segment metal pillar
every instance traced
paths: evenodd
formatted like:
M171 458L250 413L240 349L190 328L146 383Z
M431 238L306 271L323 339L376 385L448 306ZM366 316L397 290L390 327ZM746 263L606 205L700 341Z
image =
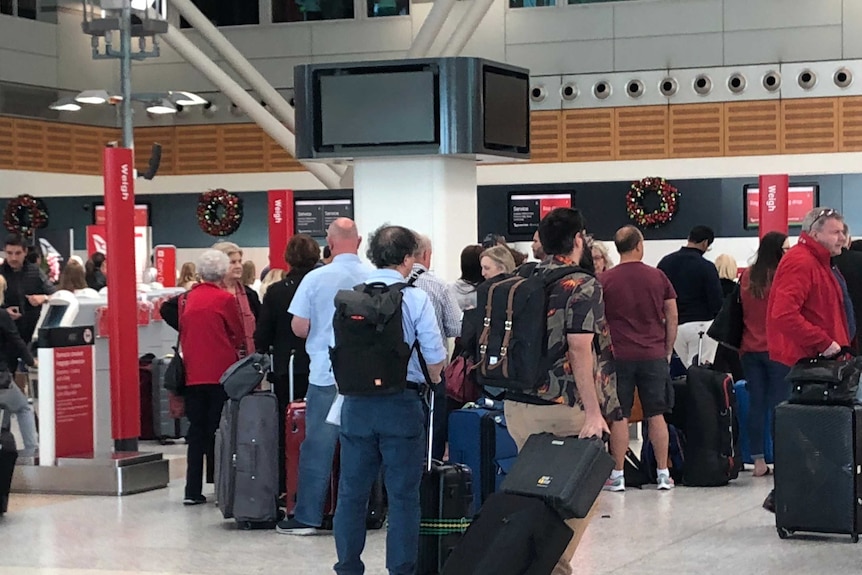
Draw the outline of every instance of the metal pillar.
M131 3L128 1L123 3L120 20L120 83L122 100L120 104L122 133L122 148L134 149L133 136L132 94L131 79Z
M452 57L460 54L488 11L494 3L494 0L474 0L474 2L456 28L442 52L441 56L446 57Z

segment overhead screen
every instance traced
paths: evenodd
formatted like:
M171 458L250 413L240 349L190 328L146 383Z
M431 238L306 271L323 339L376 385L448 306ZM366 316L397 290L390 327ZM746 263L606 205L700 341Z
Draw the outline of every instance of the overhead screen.
M484 131L484 144L489 149L515 149L519 151L527 151L529 144L529 84L528 79L520 75L488 66L483 71Z
M788 189L788 226L799 226L807 213L819 204L819 185L791 185ZM759 213L760 191L758 185L745 185L744 189L745 207L745 228L750 229L759 227Z
M351 199L315 199L311 200L294 200L294 211L295 233L304 233L316 238L325 237L329 226L335 219L342 217L353 218L353 204Z
M508 209L509 214L508 225L508 233L513 236L531 236L536 230L542 218L556 208L565 207L572 207L572 193L557 193L535 194L516 193L509 196Z

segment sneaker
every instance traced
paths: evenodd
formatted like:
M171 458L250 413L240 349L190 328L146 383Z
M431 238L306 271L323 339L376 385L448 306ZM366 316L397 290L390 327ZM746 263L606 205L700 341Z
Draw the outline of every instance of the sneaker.
M276 526L277 533L303 536L314 535L318 533L318 528L300 522L294 518L291 518L280 521Z
M183 505L187 506L191 506L203 504L207 503L207 498L202 495L195 495L197 496L185 497L183 501Z
M657 490L668 490L673 489L675 485L674 481L669 474L661 473L657 475Z
M621 492L625 491L625 480L623 475L615 478L609 478L605 483L603 487L603 491L617 492Z

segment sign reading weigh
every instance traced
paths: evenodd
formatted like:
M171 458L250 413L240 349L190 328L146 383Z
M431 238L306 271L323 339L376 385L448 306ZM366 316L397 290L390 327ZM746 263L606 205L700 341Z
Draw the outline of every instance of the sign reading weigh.
M532 234L538 226L542 218L554 209L564 207L571 207L572 201L571 194L533 194L529 195L511 195L509 205L510 209L509 228L509 234Z
M818 187L810 184L805 186L790 186L787 195L787 224L794 226L800 225L806 214L816 206L818 201ZM749 229L758 227L759 221L760 191L758 186L745 186L746 196L746 228Z
M295 227L296 233L302 233L317 237L325 237L329 225L336 219L342 217L353 218L352 200L348 199L316 199L314 200L296 200L295 205Z

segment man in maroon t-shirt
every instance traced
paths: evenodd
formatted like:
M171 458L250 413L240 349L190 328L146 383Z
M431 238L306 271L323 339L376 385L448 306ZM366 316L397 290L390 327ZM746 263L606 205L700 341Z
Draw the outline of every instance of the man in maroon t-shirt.
M603 286L607 320L610 328L617 374L617 389L624 419L611 424L611 452L617 464L604 488L610 491L625 491L625 484L623 474L625 455L629 442L628 424L636 387L649 428L649 436L655 451L657 463L658 489L667 490L674 486L668 468L668 430L663 414L673 406L668 405L669 363L677 333L678 319L676 294L670 281L662 271L642 263L644 252L644 237L635 226L625 226L616 233L614 239L621 260L619 265L601 274L600 281Z

